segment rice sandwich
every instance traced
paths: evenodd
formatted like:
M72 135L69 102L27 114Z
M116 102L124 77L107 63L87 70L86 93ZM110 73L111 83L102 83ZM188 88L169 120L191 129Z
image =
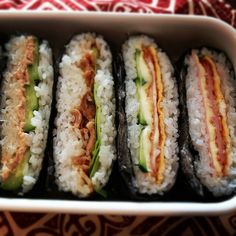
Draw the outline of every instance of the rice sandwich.
M55 122L56 127L54 141L54 154L56 182L60 190L70 192L79 197L88 197L95 191L99 192L107 183L112 169L112 165L116 157L115 139L116 133L115 124L115 108L114 85L111 66L112 60L111 53L107 44L101 36L97 36L92 33L86 33L74 36L67 46L59 66L60 72L57 89L57 116Z
M153 39L143 35L130 37L123 45L123 54L125 69L125 112L127 128L127 140L122 141L128 143L128 153L120 157L122 159L130 159L131 166L126 165L124 161L121 161L124 171L131 168L133 172L132 179L127 181L131 188L136 189L130 191L136 191L136 195L142 194L155 195L162 195L172 187L175 181L178 167L178 143L177 145L178 129L177 121L178 119L178 96L176 82L173 75L174 71L169 59L165 53L156 45Z
M1 188L22 194L30 190L36 182L41 169L44 152L46 144L52 96L53 75L52 58L52 53L47 41L41 41L33 35L22 35L20 36L13 36L5 46L7 58L6 69L2 76L1 87L1 105L0 118L1 122L0 137L1 149L0 164L0 178Z
M205 48L200 49L194 49L185 57L182 82L185 87L183 91L186 90L185 98L181 100L186 111L186 117L188 117L188 126L183 127L189 135L183 135L184 140L181 145L181 152L183 168L188 177L191 184L200 195L205 195L207 191L215 196L230 195L236 188L236 123L235 84L234 73L231 65L226 57L223 53ZM190 151L190 144L192 147Z

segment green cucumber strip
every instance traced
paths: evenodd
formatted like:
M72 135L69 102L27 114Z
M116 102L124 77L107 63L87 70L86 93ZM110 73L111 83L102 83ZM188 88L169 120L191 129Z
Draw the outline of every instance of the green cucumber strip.
M30 75L31 81L35 81L36 82L40 80L41 79L38 72L39 60L39 43L37 38L35 38L35 46L34 57L33 64L28 66L28 71Z
M144 77L143 76L141 69L141 63L143 63L141 59L142 59L141 50L137 49L136 48L135 57L136 66L137 74L137 80L136 78L137 82L135 82L141 86L145 85L146 83L146 81Z
M102 189L94 188L96 189L94 189L96 193L97 193L102 197L105 199L108 197L108 194L106 190Z
M139 124L144 125L142 126L146 126L147 124L147 123L145 119L144 114L140 106L138 114L138 120ZM140 94L141 86L138 84L136 84L137 90L137 94L139 102L141 99L142 99Z
M96 141L94 149L92 153L92 161L90 167L90 172L89 170L90 176L90 178L92 178L98 169L100 165L99 160L99 153L101 142L100 122L100 117L101 113L100 112L100 108L96 110L96 118L95 116L96 124Z
M145 164L140 162L139 162L138 166L141 171L145 173L148 173L148 169L147 169Z
M98 153L99 155L100 146L100 142L98 142L96 146L97 146L97 150L96 148L93 153L92 162L90 166L90 175L89 175L91 179L94 176L98 169L100 165L99 161L99 157Z
M95 119L96 129L97 133L96 131L96 140L101 140L101 108L99 107L97 108L96 109L96 115Z
M93 177L95 173L99 167L99 160L98 155L100 148L100 140L96 140L95 147L92 153L92 161L90 165L90 177Z
M137 90L137 94L139 102L142 99L140 94L140 90L142 86L146 84L146 82L144 78L143 77L140 65L141 62L142 64L141 57L142 57L141 52L139 49L136 49L135 56L136 68L137 72L137 76L138 76L135 81L136 86ZM146 123L143 112L140 106L138 116L138 120L139 124L146 125L147 125L147 121Z
M28 67L28 71L30 84L25 86L26 102L26 115L25 119L24 132L28 132L27 133L34 130L36 128L31 124L31 120L33 116L33 111L39 109L38 99L34 88L36 82L37 83L40 79L40 77L38 72L39 58L39 50L38 41L35 37L35 48L34 55L33 64L29 65Z
M97 59L99 55L98 49L95 47L93 47L92 50L95 57Z
M144 127L142 127L139 138L140 147L139 148L139 164L138 164L141 171L147 173L148 171L147 165L147 161L145 157L144 148L143 143L144 141L142 137L142 134Z
M135 55L136 69L137 73L137 77L135 81L136 86L137 88L137 92L138 100L140 101L141 98L140 93L140 87L143 85L144 81L140 68L140 64L141 50L137 49L136 48ZM138 122L141 124L145 123L145 122L141 109L139 109L138 118Z
M28 71L30 79L31 84L32 83L40 80L40 77L38 71L38 63L34 62L34 64L28 66Z
M99 168L100 164L99 159L99 154L101 142L101 110L99 102L99 98L97 96L97 85L95 82L94 86L93 91L96 108L95 124L96 134L96 141L94 149L92 153L92 161L90 165L89 175L91 179L93 177ZM96 59L98 56L98 52L97 48L92 48L94 54Z
M23 183L24 170L25 166L28 163L31 153L29 149L25 154L23 159L22 161L17 167L14 171L9 177L6 181L1 183L1 188L5 190L12 191L16 191L20 189Z
M32 84L30 85L26 85L25 89L26 93L26 115L25 119L24 132L29 132L35 129L35 127L31 124L31 120L33 116L33 112L34 110L38 110L39 106L38 101L38 97L37 99L36 94L33 86Z

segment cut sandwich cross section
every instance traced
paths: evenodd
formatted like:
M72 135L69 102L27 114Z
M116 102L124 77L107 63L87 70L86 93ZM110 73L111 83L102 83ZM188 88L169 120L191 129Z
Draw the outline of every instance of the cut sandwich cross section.
M108 45L102 37L102 36L89 32L75 35L66 47L66 51L62 58L60 65L60 76L58 80L57 101L56 134L54 138L54 153L56 182L61 190L70 192L79 197L88 197L96 192L99 192L104 188L108 181L116 155L115 140L116 130L115 123L115 107L114 84L112 73L112 56ZM65 177L65 172L69 173Z
M17 50L21 52L19 55L11 58L9 57L8 63L14 65L6 69L11 73L4 75L7 77L8 83L4 92L5 94L7 107L3 108L3 115L4 119L3 128L4 139L1 152L1 187L7 190L18 190L21 186L23 182L24 171L30 156L30 148L27 139L27 134L36 128L32 125L31 119L33 118L33 112L39 108L38 100L34 86L40 80L38 71L39 59L39 47L37 38L32 36L24 36L23 41L19 38L13 38L8 47L14 48L14 40L19 41L19 45L15 46Z
M231 140L227 123L227 115L226 104L221 88L221 79L219 74L217 70L217 67L213 59L208 56L198 57L193 50L192 54L198 69L198 82L200 90L201 95L203 99L204 108L205 114L205 124L207 136L206 134L205 138L207 139L209 155L211 159L212 166L215 170L216 176L222 177L227 175L230 161L231 159Z
M139 160L139 165L140 169L144 172L148 172L155 177L158 184L162 184L164 177L165 163L164 152L164 148L166 136L165 133L164 116L162 106L163 95L164 91L161 72L160 67L158 60L157 51L154 47L150 46L142 46L136 50L135 58L136 62L136 67L138 78L136 79L137 95L140 104L138 118L139 123L141 126L140 137Z
M99 159L98 155L100 146L100 115L99 100L96 95L97 91L97 86L94 81L94 76L95 78L97 64L96 61L99 54L98 48L94 45L92 45L90 50L85 53L82 58L76 65L83 71L84 80L87 86L87 92L83 96L79 105L75 108L71 110L71 114L73 118L71 124L75 129L79 129L81 133L82 137L83 145L85 150L84 154L73 159L73 165L80 169L82 171L88 176L87 181L90 182L89 178L93 177L98 168L99 163Z

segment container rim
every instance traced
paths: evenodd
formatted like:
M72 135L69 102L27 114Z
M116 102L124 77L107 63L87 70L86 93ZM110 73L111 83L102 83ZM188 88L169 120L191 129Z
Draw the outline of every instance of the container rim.
M99 214L129 215L164 215L168 216L179 215L215 215L222 214L231 213L235 212L236 206L236 196L231 199L223 202L217 203L178 203L173 202L169 203L163 202L149 202L151 203L143 202L131 202L111 201L107 202L97 201L86 201L80 200L76 201L72 200L55 200L50 199L46 200L32 199L16 199L0 198L0 204L1 210L33 212L53 212L74 213Z

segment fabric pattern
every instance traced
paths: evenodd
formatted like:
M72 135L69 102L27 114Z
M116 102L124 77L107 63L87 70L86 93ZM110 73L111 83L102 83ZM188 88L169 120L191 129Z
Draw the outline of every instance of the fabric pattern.
M150 235L187 236L197 235L198 236L219 236L236 235L236 212L228 215L215 217L171 217L113 216L82 215L62 214L26 213L0 212L0 235L10 236L15 235L23 236L48 235L58 236L69 235L75 236L76 235ZM113 0L44 0L46 1L38 0L0 0L0 10L15 10L19 11L23 10L68 11L101 11L124 12L158 13L181 14L186 14L207 15L221 19L235 27L236 27L236 11L228 4L222 0L142 0L138 1L132 0L131 1L125 0L121 1Z
M92 235L96 236L131 235L135 236L140 235L151 235L155 236L159 235L172 236L228 236L235 235L236 231L236 215L230 215L218 217L158 217L114 216L81 215L59 214L24 213L12 213L6 212L4 213L0 213L0 235L13 236L52 236L65 236L69 235L73 236L77 235L88 236Z
M83 11L101 11L124 12L134 12L157 13L164 13L187 14L206 15L216 17L221 19L236 27L236 11L232 9L230 5L225 3L223 0L138 0L120 0L122 1L114 0L63 0L65 1L57 0L14 0L2 0L0 3L0 9L19 10L61 10L72 11L76 10Z

